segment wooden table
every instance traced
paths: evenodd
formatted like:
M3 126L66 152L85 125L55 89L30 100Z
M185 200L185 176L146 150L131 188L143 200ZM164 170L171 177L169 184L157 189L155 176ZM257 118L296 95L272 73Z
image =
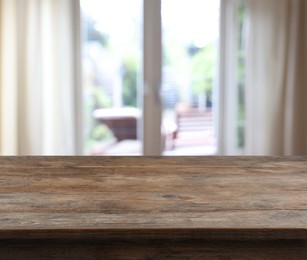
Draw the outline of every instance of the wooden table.
M152 158L139 157L0 157L0 259L306 259L307 223L307 157L282 158L260 157L161 157Z

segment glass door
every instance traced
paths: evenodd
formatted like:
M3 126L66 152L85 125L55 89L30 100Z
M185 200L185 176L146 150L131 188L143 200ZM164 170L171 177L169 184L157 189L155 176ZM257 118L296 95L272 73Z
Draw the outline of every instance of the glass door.
M83 18L83 62L85 113L85 146L86 154L97 155L198 155L212 154L216 153L215 112L217 105L215 97L217 82L220 2L209 0L95 0L81 0L81 7Z
M217 89L219 36L220 4L218 0L214 1L210 0L162 0L162 24L163 44L162 85L163 113L162 128L165 141L164 150L164 155L210 155L217 153L216 134L215 125L217 101L215 93Z
M85 154L92 155L138 155L142 154L141 136L138 129L138 125L142 116L139 99L142 50L141 44L142 12L142 0L81 0L83 47L83 70L84 118L84 146Z

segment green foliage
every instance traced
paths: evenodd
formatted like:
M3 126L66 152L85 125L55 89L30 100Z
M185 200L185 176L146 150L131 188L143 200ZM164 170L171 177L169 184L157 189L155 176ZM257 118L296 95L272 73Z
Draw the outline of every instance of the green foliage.
M245 133L245 113L244 106L243 104L239 104L237 114L237 146L238 148L242 148L244 147Z
M239 14L238 25L238 48L237 57L238 61L237 68L238 93L238 99L237 122L237 148L244 148L245 142L245 96L244 92L245 80L245 61L244 38L244 25L246 17L246 8L244 2L240 0L238 14Z
M99 123L98 124L96 123L94 127L91 129L90 134L90 138L93 140L97 141L105 139L108 139L112 137L113 136L111 131L110 130L106 125Z
M212 89L215 70L215 64L217 56L216 50L216 46L214 43L210 43L194 55L192 59L192 78L193 90L195 94L198 94L206 92L210 92Z
M85 103L87 113L89 116L91 120L89 122L91 126L88 133L87 134L87 140L97 140L108 139L113 136L112 135L112 134L108 127L95 120L92 116L92 114L95 109L102 108L107 108L111 106L111 101L107 95L106 95L101 86L97 86L93 85L91 86L87 86L88 92L89 97L86 99L86 105Z
M90 99L92 103L92 111L98 108L106 108L111 107L111 101L109 97L107 96L102 87L98 86L90 86L90 93L91 97Z
M124 106L137 107L137 61L135 57L136 56L132 57L126 57L123 62L123 89L122 87L123 102Z

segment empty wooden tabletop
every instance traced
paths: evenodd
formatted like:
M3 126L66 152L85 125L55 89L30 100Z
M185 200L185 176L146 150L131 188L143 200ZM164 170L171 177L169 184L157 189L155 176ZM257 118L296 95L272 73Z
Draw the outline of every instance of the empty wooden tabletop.
M0 157L0 238L31 237L35 238L78 237L116 238L120 237L155 238L165 237L170 238L187 237L217 239L307 239L307 157L302 157Z

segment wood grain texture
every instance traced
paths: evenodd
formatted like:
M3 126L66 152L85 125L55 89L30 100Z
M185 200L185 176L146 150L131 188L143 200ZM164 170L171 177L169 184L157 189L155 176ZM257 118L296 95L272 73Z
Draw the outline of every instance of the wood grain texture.
M174 259L172 260L183 259L220 260L280 260L301 260L306 259L305 246L302 241L292 241L287 240L283 241L241 241L238 243L229 241L182 240L170 241L162 240L147 240L125 241L121 240L87 241L52 241L40 240L30 242L22 241L11 243L0 243L0 254L1 259L9 260L42 259L78 259L82 260L103 259L108 259L112 260L121 259L138 259L153 260Z
M167 238L244 239L307 239L307 157L280 158L274 157L0 157L0 239L15 238L52 238L67 237L82 238L86 237L105 238Z
M306 259L307 223L307 157L278 158L273 157L103 157L0 157L0 259L240 259L283 259L287 260Z

